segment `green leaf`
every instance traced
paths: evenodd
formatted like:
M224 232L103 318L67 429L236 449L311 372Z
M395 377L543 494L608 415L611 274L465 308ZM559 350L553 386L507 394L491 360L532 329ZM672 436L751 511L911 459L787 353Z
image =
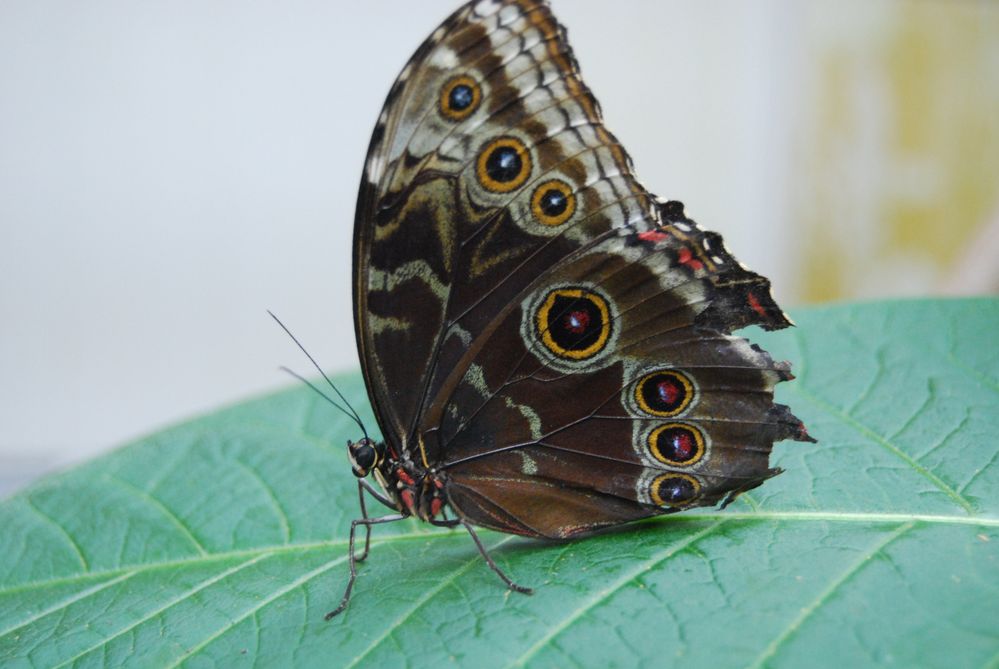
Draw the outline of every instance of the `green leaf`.
M347 577L346 542L350 520L358 515L356 489L343 446L357 428L304 387L236 406L154 435L77 469L52 477L0 504L0 665L7 667L116 666L166 667L271 666L585 666L682 665L686 667L999 666L999 345L999 299L882 303L799 310L794 331L751 335L780 357L794 361L799 380L781 386L779 395L806 423L820 444L779 443L775 462L788 471L724 510L705 510L656 519L609 534L565 544L549 544L483 531L482 536L503 569L538 592L531 598L506 591L462 532L431 529L411 520L376 528L372 556L363 565L348 612L329 623L322 616L338 602ZM363 384L354 374L340 379L345 394L365 407Z

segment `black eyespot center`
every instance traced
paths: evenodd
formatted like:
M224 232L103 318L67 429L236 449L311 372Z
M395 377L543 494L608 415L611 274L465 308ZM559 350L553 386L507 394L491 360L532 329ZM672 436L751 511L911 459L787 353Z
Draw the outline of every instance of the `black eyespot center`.
M540 206L544 214L551 217L554 217L564 213L568 206L568 198L559 190L555 188L551 188L544 192L541 198Z
M502 145L492 150L486 160L485 166L487 175L496 182L507 183L514 181L523 170L523 162L517 150L510 146Z
M660 495L665 501L672 502L681 502L686 500L693 496L693 486L688 480L680 478L674 477L665 480L659 484L659 489Z
M451 109L455 111L463 111L469 108L474 103L474 92L472 88L466 84L458 84L451 89L450 94L448 98Z

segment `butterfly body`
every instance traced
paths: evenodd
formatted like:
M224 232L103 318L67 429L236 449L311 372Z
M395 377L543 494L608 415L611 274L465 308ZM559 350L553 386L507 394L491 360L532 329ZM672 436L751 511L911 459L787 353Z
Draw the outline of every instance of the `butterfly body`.
M597 103L582 81L563 29L540 0L480 0L460 8L419 48L392 88L371 140L357 204L354 244L354 303L357 340L367 388L385 442L366 439L348 445L360 487L363 527L412 515L437 525L456 526L477 526L533 537L568 539L635 520L703 505L724 504L779 472L768 465L772 444L784 438L810 440L799 420L772 399L775 384L792 378L788 366L731 332L748 324L774 330L791 324L770 295L769 280L744 268L725 248L719 235L699 229L679 202L659 200L636 181L628 155L603 124ZM396 512L381 519L369 519L363 505L366 491ZM366 483L371 473L383 490Z

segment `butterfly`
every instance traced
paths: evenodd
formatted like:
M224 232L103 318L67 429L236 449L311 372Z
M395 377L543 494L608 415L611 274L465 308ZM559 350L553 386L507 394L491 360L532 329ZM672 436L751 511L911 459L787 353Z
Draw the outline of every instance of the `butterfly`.
M350 578L341 602L327 620L346 609L357 576L356 563L367 557L372 526L414 516L435 526L465 527L491 569L513 590L527 593L494 563L475 532L476 526L531 537L566 540L650 516L729 501L780 472L768 464L772 445L780 439L813 440L787 407L772 402L775 384L792 378L789 366L731 332L751 324L774 330L791 324L772 297L768 280L737 263L717 234L699 229L679 202L659 200L636 180L629 155L602 123L598 103L582 81L564 29L541 0L476 0L455 11L417 50L392 87L372 136L357 203L353 250L353 293L356 335L364 378L383 441L366 436L347 445L362 512L350 530ZM367 515L366 494L392 510L380 518ZM363 551L354 550L358 527L365 530Z

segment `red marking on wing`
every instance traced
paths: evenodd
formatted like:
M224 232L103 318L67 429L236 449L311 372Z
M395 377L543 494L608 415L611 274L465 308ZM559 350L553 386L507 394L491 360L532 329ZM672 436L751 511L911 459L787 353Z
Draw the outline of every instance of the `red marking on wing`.
M693 253L689 249L685 247L680 249L678 257L680 263L686 265L692 269L697 270L703 268L703 263L699 260L693 257Z
M666 405L673 405L676 401L679 394L679 390L673 382L669 381L661 381L658 385L659 396Z
M585 332L587 327L589 326L590 318L588 313L581 310L570 312L565 318L565 327L572 332L576 334L581 334Z
M767 312L753 292L749 292L747 296L747 302L752 309L763 318L767 318L768 316Z
M668 233L655 230L649 230L638 234L638 238L643 241L655 243L663 241L669 237Z
M406 472L402 468L398 468L396 473L399 479L404 483L408 485L415 485L414 479Z
M694 445L693 440L690 434L686 432L682 432L674 437L674 445L675 453L680 461L688 460L694 449Z

